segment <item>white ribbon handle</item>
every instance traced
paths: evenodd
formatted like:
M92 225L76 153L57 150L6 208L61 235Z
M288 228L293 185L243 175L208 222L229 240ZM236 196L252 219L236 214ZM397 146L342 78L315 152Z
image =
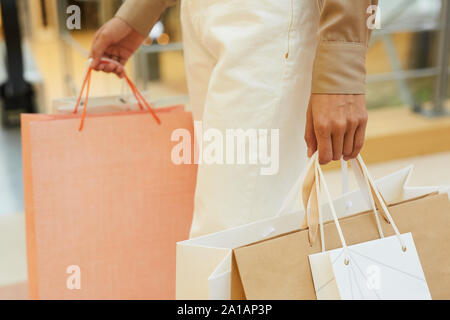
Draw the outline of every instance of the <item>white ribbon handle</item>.
M392 226L398 239L401 244L403 252L404 251L406 251L406 247L400 235L400 233L388 209L386 204L377 187L372 176L370 174L361 156L359 154L357 157L358 164L362 165L361 166L362 171L371 187L382 208L382 209L388 220L388 221Z
M370 208L372 208L375 218L380 237L384 238L384 234L382 230L377 209L372 195L371 188L369 184L367 179L360 168L357 160L351 159L352 171L354 175L360 189L362 195L368 204ZM361 160L362 162L362 157Z
M320 166L316 159L315 165L319 183L319 191L321 185L325 191L330 207L332 214L338 233L344 252L345 260L344 258L344 262L347 266L349 262L347 245L346 244L338 219L328 187L326 183ZM323 222L321 218L320 218L322 214L320 212L321 210L319 209L319 216L321 235L323 238ZM322 250L324 250L324 242L322 242Z
M360 155L358 155L356 164L358 168L360 168L363 175L368 183L368 186L375 195L379 202L388 220L392 226L403 251L406 251L406 247L402 239L399 231L387 208L387 207L366 167ZM320 191L321 186L325 192L338 233L344 252L345 257L344 262L347 266L350 261L348 257L348 250L336 212L322 171L317 159L316 158L315 164L316 172L318 179L316 179ZM319 218L322 246L322 251L325 251L325 246L324 242L322 214L319 205ZM375 208L372 196L371 199ZM382 228L378 225L380 230ZM369 193L371 196L372 192ZM320 192L318 194L319 197Z
M384 236L383 230L382 230L378 212L372 195L371 188L368 182L368 180L363 173L361 168L357 160L353 159L351 161L352 166L352 170L354 174L356 179L362 195L366 201L368 205L373 211L377 225L377 227L380 237L383 238ZM325 250L323 229L322 225L320 229L321 231L321 244L322 252L326 251ZM347 174L346 170L342 169L342 179L347 180ZM348 165L342 159L342 168ZM349 182L348 181L343 181L343 185ZM321 192L317 191L318 198ZM317 172L316 174L317 178L319 176ZM319 215L321 214L319 206ZM389 223L388 219L385 220Z
M349 190L348 177L348 163L342 157L341 160L341 170L342 190L342 194L346 194ZM348 213L353 204L351 200L348 200L345 204L345 212Z

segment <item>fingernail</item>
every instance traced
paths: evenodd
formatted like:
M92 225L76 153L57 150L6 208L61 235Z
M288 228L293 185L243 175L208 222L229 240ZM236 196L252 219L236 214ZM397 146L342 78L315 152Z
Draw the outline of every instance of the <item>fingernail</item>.
M309 158L312 156L312 151L309 147L307 150L308 159Z

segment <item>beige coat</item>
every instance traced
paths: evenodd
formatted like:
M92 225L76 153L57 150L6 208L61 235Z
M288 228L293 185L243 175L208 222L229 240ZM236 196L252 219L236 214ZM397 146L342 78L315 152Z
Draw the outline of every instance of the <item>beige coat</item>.
M312 93L345 94L365 94L365 58L371 31L367 26L367 21L372 13L367 13L369 5L377 5L378 0L316 0L320 9L319 30L319 37L320 41L317 50L313 69L312 86ZM115 16L122 19L143 35L147 36L149 32L166 8L174 4L177 0L126 0Z

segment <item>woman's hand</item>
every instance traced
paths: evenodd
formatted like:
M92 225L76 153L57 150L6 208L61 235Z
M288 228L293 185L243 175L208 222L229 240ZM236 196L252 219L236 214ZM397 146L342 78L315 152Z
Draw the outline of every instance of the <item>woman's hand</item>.
M305 140L308 147L308 158L317 150L319 151L319 164L325 164L333 160L338 160L343 156L345 161L356 157L360 151L364 143L367 120L367 115L365 99L365 95L331 94L312 94L309 103L307 114L305 134Z
M101 27L97 32L91 47L90 56L93 60L91 65L95 70L107 72L108 73L113 72L120 77L123 77L124 73L123 67L132 54L136 51L145 39L140 33L135 30L124 21L119 18L114 17ZM113 63L105 64L100 62L101 57L106 57L118 61L122 66Z

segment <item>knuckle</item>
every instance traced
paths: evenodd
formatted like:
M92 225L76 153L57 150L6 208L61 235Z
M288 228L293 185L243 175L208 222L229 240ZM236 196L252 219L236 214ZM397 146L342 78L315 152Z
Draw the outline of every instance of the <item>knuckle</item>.
M320 123L319 123L314 127L316 127L316 131L319 136L323 137L328 135L329 127L326 123L322 122Z
M354 149L351 155L351 158L353 158L357 157L358 153L359 154L361 150L360 148L354 148Z
M343 155L346 156L347 156L351 155L353 150L350 148L346 149L343 150Z
M334 152L333 155L333 160L337 161L338 160L341 158L341 153L339 152Z
M346 123L344 121L336 120L334 121L333 122L333 131L340 132L341 132L345 131L346 127Z
M319 154L319 163L322 164L326 164L328 163L332 160L332 156L329 154Z
M363 124L367 123L368 119L368 115L367 112L365 113L362 115L361 115L360 119L360 123L364 123Z
M362 149L363 145L363 142L356 142L354 148L354 149L358 150L358 151Z
M357 127L359 123L359 120L357 118L353 117L352 116L349 120L348 118L348 124L352 129L353 127L353 129Z

